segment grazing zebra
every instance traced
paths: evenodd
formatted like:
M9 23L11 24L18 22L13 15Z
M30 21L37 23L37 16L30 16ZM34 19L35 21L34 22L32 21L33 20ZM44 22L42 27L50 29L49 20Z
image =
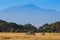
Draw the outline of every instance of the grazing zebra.
M35 32L28 31L27 34L30 35L34 35L35 37Z

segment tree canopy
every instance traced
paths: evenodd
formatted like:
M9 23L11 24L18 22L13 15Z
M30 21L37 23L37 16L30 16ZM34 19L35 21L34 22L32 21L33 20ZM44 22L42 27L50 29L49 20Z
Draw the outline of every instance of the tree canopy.
M0 32L26 32L30 31L33 32L60 32L60 21L55 22L50 24L47 23L43 25L38 28L31 24L30 23L28 24L23 25L14 23L13 22L9 22L2 20L0 20Z

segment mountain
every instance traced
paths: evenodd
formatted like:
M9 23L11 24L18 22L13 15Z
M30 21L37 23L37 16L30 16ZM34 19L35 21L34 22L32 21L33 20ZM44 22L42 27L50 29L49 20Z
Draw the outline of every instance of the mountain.
M50 23L58 20L59 22L60 18L59 20L60 12L52 9L44 9L37 6L33 4L27 4L29 5L19 6L21 5L17 6L13 6L6 9L2 11L0 11L0 19L6 20L10 22L11 20L11 22L15 22L19 24L23 24L30 23L36 26L41 25L45 23Z

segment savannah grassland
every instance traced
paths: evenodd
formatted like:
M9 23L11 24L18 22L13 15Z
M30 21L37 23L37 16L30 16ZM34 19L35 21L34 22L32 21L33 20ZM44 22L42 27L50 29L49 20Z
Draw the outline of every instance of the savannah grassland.
M35 33L35 37L34 35L29 35L26 33L0 33L0 40L60 40L60 34L58 33L53 34L55 33L47 33L44 35L41 33Z

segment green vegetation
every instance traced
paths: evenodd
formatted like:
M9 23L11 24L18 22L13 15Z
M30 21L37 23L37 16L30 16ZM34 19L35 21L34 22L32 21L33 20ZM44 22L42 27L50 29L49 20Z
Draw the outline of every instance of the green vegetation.
M58 32L56 33L60 32L60 22L57 22L49 24L47 23L43 25L38 28L37 28L31 24L19 25L15 23L11 22L7 22L2 20L0 20L0 32L26 32L30 31L31 32L55 32L53 33Z

